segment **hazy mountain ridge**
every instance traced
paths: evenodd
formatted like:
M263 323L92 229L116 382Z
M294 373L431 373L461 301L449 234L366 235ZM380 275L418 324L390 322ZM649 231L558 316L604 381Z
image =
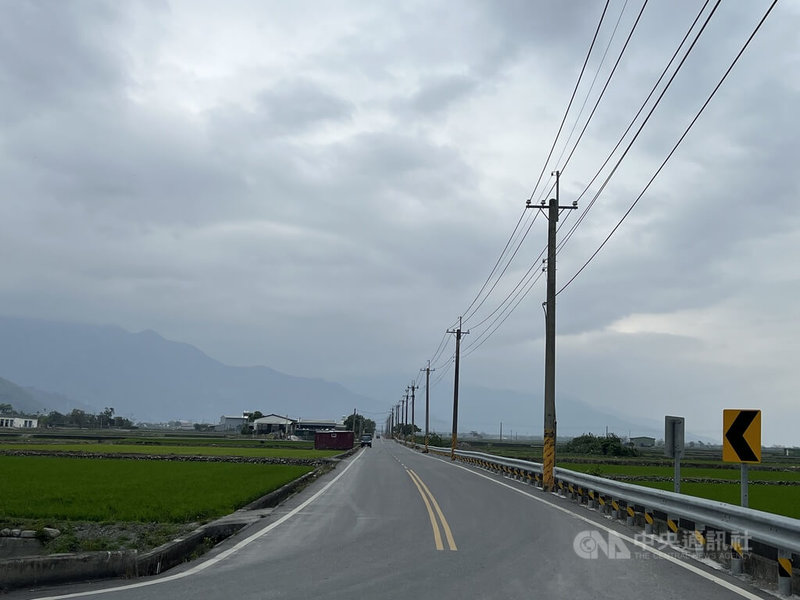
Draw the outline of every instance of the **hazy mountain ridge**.
M24 413L35 413L44 409L42 405L38 403L30 393L14 383L0 376L0 404L10 404L13 408L15 413L19 412Z
M264 366L233 367L222 364L191 345L167 340L150 330L132 334L116 326L99 326L4 317L0 317L0 372L21 387L29 386L73 399L77 405L113 406L118 414L153 421L180 419L216 421L220 415L255 409L298 417L339 417L352 411L354 407L371 405L374 401L354 393L336 383L287 375Z

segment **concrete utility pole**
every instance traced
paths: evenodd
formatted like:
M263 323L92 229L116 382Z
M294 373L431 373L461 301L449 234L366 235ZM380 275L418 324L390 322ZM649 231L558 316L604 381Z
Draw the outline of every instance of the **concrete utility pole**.
M352 430L355 435L356 427L356 421L357 409L354 408L353 416L352 429Z
M430 372L436 370L430 368L430 359L426 368L420 370L426 372L426 382L425 386L426 394L426 399L425 436L424 440L425 448L423 452L428 453L429 435L429 401L430 379Z
M408 426L408 413L409 401L409 397L408 390L409 392L409 388L407 385L406 389L404 405L404 426Z
M458 410L459 373L460 355L460 344L462 335L466 335L470 331L462 332L462 317L459 317L459 324L457 330L447 330L447 333L454 333L456 337L455 366L454 382L453 418L451 445L451 460L455 461L455 452L457 444Z
M554 477L556 434L555 388L555 359L556 323L556 241L557 223L560 209L577 209L577 200L570 206L559 206L559 194L560 172L555 170L552 174L556 176L556 197L549 200L547 217L548 221L547 287L545 309L546 321L544 413L543 481L543 490L552 491L554 487ZM534 207L529 199L527 203L528 208ZM543 211L544 200L538 208Z
M415 438L415 390L418 389L415 385L415 382L412 382L410 387L411 391L411 409L412 417L411 422L412 428L411 426L412 443L415 443L416 439Z

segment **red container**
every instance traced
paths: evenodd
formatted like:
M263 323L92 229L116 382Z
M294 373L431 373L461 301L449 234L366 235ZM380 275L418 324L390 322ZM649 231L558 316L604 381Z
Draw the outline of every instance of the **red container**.
M349 450L353 448L354 444L354 433L351 431L319 431L315 433L315 449L320 450L328 449L343 450Z

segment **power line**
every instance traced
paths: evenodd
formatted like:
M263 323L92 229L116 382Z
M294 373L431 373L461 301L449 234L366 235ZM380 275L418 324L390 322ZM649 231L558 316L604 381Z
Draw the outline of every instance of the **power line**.
M646 192L692 128L730 73L777 3L778 0L774 0L734 59L695 116L686 128L667 156L650 179L641 192L598 248L564 286L559 290L558 294L565 290L589 264L605 245L621 225Z
M500 280L507 270L516 256L523 243L536 220L538 212L531 221L526 230L525 233L520 240L502 271L495 282L492 286L487 294L484 298L475 308L470 314L466 316L464 320L466 321L478 311L491 294L498 284ZM495 310L492 314L498 309Z
M617 32L619 26L628 4L628 0L625 0L605 49L599 63L596 71L574 123L569 135L556 162L557 166L560 163L567 148L577 127L598 77ZM586 123L591 120L591 114ZM580 137L576 145L580 142ZM561 170L563 173L563 165Z
M511 235L506 243L488 277L479 290L476 296L463 313L468 316L470 310L478 299L483 291L485 289L503 258L526 214L524 209Z
M517 285L492 313L479 323L472 325L473 329L477 329L499 311L501 312L475 340L465 348L465 357L473 353L494 334L514 311L533 288L541 277L541 272L535 280L530 276L532 269L536 267L544 252L543 249L539 256L532 266L525 274ZM578 139L575 146L569 156L568 161L583 136L589 121L594 113L616 70L647 4L645 0L611 72ZM709 0L707 0L687 32L675 53L643 104L610 155L603 164L602 170L642 111L682 47L702 14ZM579 221L568 231L568 236L572 235L579 224ZM564 220L559 226L559 230L564 226L569 215L569 211ZM599 173L591 180L593 181L598 177ZM514 303L508 305L504 307L506 302Z
M573 147L564 164L561 168L561 173L565 170L584 135L615 73L634 33L645 9L649 0L645 0L630 31L610 73L598 97L587 120L582 129L580 134Z
M645 108L661 82L668 72L706 8L710 0L706 0L675 51L645 99L621 136L598 170L581 193L577 196L577 201L580 201L605 168ZM588 213L594 205L600 194L599 192L592 199L564 237L559 243L559 252L572 236L577 228L583 221ZM719 4L719 0L706 20L706 25ZM661 95L668 89L674 78L674 73ZM615 167L608 179L604 183L600 190L601 193L608 180L617 168ZM649 114L642 125L646 123L650 116ZM696 42L702 30L695 37ZM631 143L636 140L635 136Z
M542 169L531 194L530 199L534 197L551 157L568 115L577 92L588 62L596 41L609 5L610 0L607 0L600 18L578 78L569 101L564 115Z

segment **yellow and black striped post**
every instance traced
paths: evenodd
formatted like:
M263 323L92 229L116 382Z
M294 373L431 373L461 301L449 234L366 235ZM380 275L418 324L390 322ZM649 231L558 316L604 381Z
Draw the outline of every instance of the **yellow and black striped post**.
M679 518L673 515L667 515L667 525L669 532L670 538L673 542L677 543L679 541L678 536L679 522Z
M778 552L778 588L779 593L785 596L790 596L792 592L792 556L791 552L779 549Z
M704 557L706 542L705 525L697 522L696 521L694 529L694 543L696 556L700 558Z
M626 507L627 516L626 521L627 526L633 526L635 522L635 510L632 505L628 504Z
M589 490L588 492L588 496L587 507L593 510L596 506L596 496L594 491L593 490Z
M619 504L616 500L612 499L611 503L612 511L612 516L615 520L620 518L620 508Z
M549 492L554 491L555 444L555 430L547 428L545 430L543 452L543 479L542 486L545 491Z
M742 545L740 537L735 534L731 534L731 541L730 545L731 551L731 573L735 575L743 574L743 562L744 548Z
M646 508L644 512L645 524L645 534L652 534L653 532L654 518L652 509L648 509Z

